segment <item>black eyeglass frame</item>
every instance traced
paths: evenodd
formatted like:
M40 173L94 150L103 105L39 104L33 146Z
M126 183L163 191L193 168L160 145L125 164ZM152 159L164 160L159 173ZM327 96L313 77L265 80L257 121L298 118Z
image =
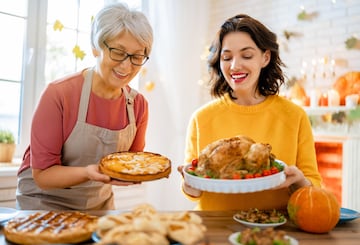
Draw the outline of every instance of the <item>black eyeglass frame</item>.
M141 66L145 64L149 59L149 57L145 55L135 54L130 54L126 52L123 50L111 47L104 41L103 42L105 46L109 51L109 55L112 60L118 62L122 62L126 60L128 58L130 58L131 65L132 64L136 66ZM127 55L122 59L121 60L115 59L113 58L111 54L112 54L112 50L115 50L123 52L123 53ZM132 58L137 56L139 57L139 56L143 57L143 62L141 64L137 64L133 62Z

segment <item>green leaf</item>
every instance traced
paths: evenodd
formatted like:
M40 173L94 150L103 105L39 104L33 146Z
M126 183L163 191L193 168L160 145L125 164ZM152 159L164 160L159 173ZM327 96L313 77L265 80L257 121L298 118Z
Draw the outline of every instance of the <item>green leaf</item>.
M307 18L307 14L305 10L301 11L297 16L298 20L305 20Z
M358 39L354 37L350 37L352 38L348 38L345 42L347 50L348 49L350 49L355 48L355 47L357 43Z
M348 117L349 120L353 120L360 119L360 108L358 105L358 107L354 109L349 112Z
M0 130L0 143L13 144L15 141L13 133L9 130Z

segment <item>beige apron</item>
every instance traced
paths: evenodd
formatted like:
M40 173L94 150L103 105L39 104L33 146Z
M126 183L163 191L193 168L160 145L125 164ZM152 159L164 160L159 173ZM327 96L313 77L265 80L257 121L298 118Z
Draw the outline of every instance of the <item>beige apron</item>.
M111 130L86 123L86 118L91 90L92 78L93 70L89 70L85 78L81 96L77 123L65 143L62 150L62 164L68 166L85 166L96 163L105 155L118 151L127 151L131 146L136 133L136 125L133 102L137 92L131 88L130 95L126 89L122 89L126 100L127 111L129 120L129 124L123 130ZM21 173L18 178L17 201L17 209L40 210L97 210L114 209L114 200L111 184L103 184L102 182L90 181L64 189L44 190L38 188L33 179L32 174L32 169L30 168Z

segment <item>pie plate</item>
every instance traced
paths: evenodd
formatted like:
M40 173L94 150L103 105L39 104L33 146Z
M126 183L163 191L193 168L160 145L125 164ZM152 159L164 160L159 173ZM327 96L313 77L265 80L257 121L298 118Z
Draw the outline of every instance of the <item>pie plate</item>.
M273 188L281 184L285 181L286 177L284 171L274 174L267 176L257 178L247 179L217 179L205 178L189 174L187 171L191 164L188 164L183 168L184 180L187 184L196 189L204 191L222 193L245 193L261 191ZM279 163L284 166L286 165L283 161L275 160Z
M12 208L4 207L0 207L0 222L3 222L8 220L14 217L18 214L18 210Z

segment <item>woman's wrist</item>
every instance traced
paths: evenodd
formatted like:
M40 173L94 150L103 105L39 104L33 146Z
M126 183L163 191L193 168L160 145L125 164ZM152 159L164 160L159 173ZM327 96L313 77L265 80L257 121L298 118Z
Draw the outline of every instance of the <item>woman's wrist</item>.
M201 196L202 192L202 191L195 189L191 187L184 182L182 184L182 188L185 193L190 196L196 198Z
M289 188L291 193L295 192L298 189L302 187L309 186L313 185L312 184L305 176L301 181L294 183L292 185L291 184Z

